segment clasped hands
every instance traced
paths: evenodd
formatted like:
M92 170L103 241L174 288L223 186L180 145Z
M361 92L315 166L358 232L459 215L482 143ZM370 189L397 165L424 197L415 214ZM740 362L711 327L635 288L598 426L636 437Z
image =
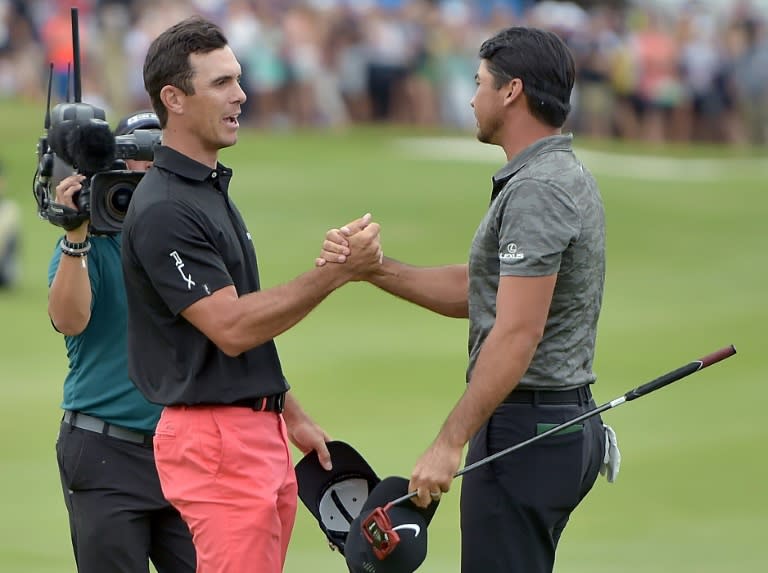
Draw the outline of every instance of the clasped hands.
M372 221L372 214L368 213L361 217L339 228L334 228L327 231L320 255L315 260L315 265L320 268L328 263L344 264L352 275L354 280L362 280L374 272L383 263L383 253L380 242L380 225Z

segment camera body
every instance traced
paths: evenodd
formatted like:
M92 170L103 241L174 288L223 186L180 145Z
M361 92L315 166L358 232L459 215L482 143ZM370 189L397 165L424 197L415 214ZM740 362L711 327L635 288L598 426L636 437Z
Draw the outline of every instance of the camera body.
M100 234L119 234L134 189L143 176L143 172L129 171L124 160L151 161L154 156L154 150L161 142L161 131L157 129L137 129L127 134L115 136L110 129L102 109L83 102L72 103L57 104L50 113L50 123L37 145L38 165L33 185L33 191L40 217L67 230L75 229L89 219L92 232ZM77 208L73 209L55 202L54 169L57 159L85 176L81 189L73 198Z

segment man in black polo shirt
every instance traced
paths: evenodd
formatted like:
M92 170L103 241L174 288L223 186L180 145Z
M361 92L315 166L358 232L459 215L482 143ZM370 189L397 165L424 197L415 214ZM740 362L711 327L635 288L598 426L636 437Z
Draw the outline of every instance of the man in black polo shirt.
M123 229L123 264L128 302L129 374L149 400L165 406L154 437L155 458L164 494L178 509L192 531L198 559L198 573L281 572L296 511L296 482L287 439L304 452L316 450L324 466L331 467L325 433L306 415L288 391L273 338L297 323L331 292L381 262L377 223L373 223L349 241L349 264L315 268L284 285L261 291L255 253L247 228L227 193L232 171L218 162L218 150L236 143L240 108L246 97L239 83L241 68L219 27L198 17L182 21L162 33L150 46L144 65L144 82L163 129L163 145L155 151L154 166L144 177L133 196Z

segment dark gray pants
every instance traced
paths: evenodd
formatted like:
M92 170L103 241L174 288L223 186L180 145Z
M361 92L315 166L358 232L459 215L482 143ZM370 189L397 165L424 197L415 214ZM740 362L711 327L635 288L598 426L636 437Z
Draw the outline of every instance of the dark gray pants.
M65 502L68 510L73 549L79 573L148 573L150 559L159 573L195 573L195 551L188 528L175 509L163 497L155 466L152 447L128 442L71 426L62 422L56 449Z
M604 432L600 416L593 416L567 433L549 436L469 472L462 477L461 503L462 555L462 573L551 573L558 541L571 513L592 487L598 474L604 451ZM470 442L466 463L470 464L530 438L557 424L567 421L594 407L594 400L588 399L581 404L537 404L503 403Z

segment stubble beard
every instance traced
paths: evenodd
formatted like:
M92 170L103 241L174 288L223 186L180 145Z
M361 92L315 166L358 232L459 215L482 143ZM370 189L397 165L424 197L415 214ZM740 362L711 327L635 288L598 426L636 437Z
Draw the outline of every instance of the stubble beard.
M487 127L478 126L477 131L477 140L481 143L488 143L492 144L494 141L494 136L496 133L496 125L492 130Z
M480 128L478 128L476 135L477 140L482 143L488 144L492 142L490 140L486 133Z
M479 142L487 144L496 144L496 136L500 131L502 126L500 121L494 120L484 127L478 123L478 127L476 135Z

